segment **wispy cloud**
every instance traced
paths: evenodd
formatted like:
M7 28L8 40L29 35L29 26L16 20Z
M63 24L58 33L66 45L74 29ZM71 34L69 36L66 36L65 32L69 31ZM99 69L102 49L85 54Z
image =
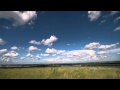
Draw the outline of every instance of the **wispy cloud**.
M88 11L88 17L90 20L91 21L96 21L101 15L101 11Z
M111 11L110 14L112 16L120 12L118 11Z
M114 31L120 31L120 26L119 26L115 28Z
M114 21L115 23L119 21L117 20L120 20L120 16L116 18L115 19Z
M5 42L1 37L0 39L0 45L4 45L5 43Z

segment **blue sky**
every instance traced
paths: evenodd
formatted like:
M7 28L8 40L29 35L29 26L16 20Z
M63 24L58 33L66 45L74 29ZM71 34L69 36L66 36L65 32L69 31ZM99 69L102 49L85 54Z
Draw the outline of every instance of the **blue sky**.
M37 63L67 63L86 62L107 61L115 61L120 59L120 12L118 11L26 11L22 12L18 11L0 11L0 64L19 63L28 63L32 64Z

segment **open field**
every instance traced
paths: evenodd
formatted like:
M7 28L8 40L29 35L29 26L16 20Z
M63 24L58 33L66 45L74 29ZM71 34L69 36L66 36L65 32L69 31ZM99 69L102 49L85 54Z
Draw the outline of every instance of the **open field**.
M0 79L120 79L120 68L116 68L102 67L34 67L32 68L0 68Z

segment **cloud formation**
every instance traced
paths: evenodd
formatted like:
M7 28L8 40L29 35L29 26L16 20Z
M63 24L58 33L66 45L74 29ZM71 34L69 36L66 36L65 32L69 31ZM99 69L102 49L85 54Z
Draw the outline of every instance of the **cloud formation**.
M101 11L88 11L88 17L90 20L91 21L96 21L101 15Z
M119 43L112 44L108 45L102 45L98 42L95 42L91 43L87 44L89 45L85 45L84 49L90 50L94 49L105 50L115 48Z
M56 54L57 52L57 50L53 48L52 49L48 48L47 48L45 52L49 54Z
M0 54L4 54L7 53L7 49L2 49L1 51L0 49Z
M14 20L13 26L14 25L15 26L19 25L23 25L27 23L27 22L36 18L37 16L37 15L36 11L26 11L22 12L18 11L0 11L0 18L9 19L7 20L11 19Z
M11 47L12 50L19 50L19 48L15 46Z
M115 43L117 44L105 45L101 45L97 48L100 50L105 50L114 48L120 43Z
M0 39L0 45L4 45L5 43L5 42L1 37Z
M84 49L94 49L99 47L100 45L100 43L98 42L94 42L92 43L91 43L85 46Z
M58 38L56 36L52 35L51 37L45 40L44 38L41 42L41 43L48 46L52 46L54 44L52 43L58 40Z
M32 58L33 56L33 55L29 53L25 56L28 57Z
M112 16L120 12L118 11L111 11L110 15Z
M19 54L15 52L10 52L2 55L5 57L17 57Z
M119 26L115 28L114 31L120 31L120 26Z
M61 54L65 52L65 50L59 50L52 48L53 49L47 48L45 52L49 54L53 54L54 57L56 53L57 54Z
M32 52L31 51L33 52L36 51L41 50L39 49L38 48L34 46L30 46L28 49L28 51Z
M120 21L120 16L116 18L115 18L114 22L118 22L119 19Z
M109 54L108 53L110 52L104 51L100 51L96 53L99 55Z
M51 54L39 54L42 56L46 57L50 55Z
M41 45L41 42L40 41L32 40L30 41L29 42L29 43L37 45Z

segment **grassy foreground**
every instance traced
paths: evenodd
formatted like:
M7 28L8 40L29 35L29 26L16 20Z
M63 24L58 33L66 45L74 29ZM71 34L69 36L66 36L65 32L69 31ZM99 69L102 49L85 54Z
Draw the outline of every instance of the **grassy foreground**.
M120 69L118 68L111 68L95 67L46 67L38 68L40 67L36 68L38 67L34 68L0 68L0 79L120 79Z

